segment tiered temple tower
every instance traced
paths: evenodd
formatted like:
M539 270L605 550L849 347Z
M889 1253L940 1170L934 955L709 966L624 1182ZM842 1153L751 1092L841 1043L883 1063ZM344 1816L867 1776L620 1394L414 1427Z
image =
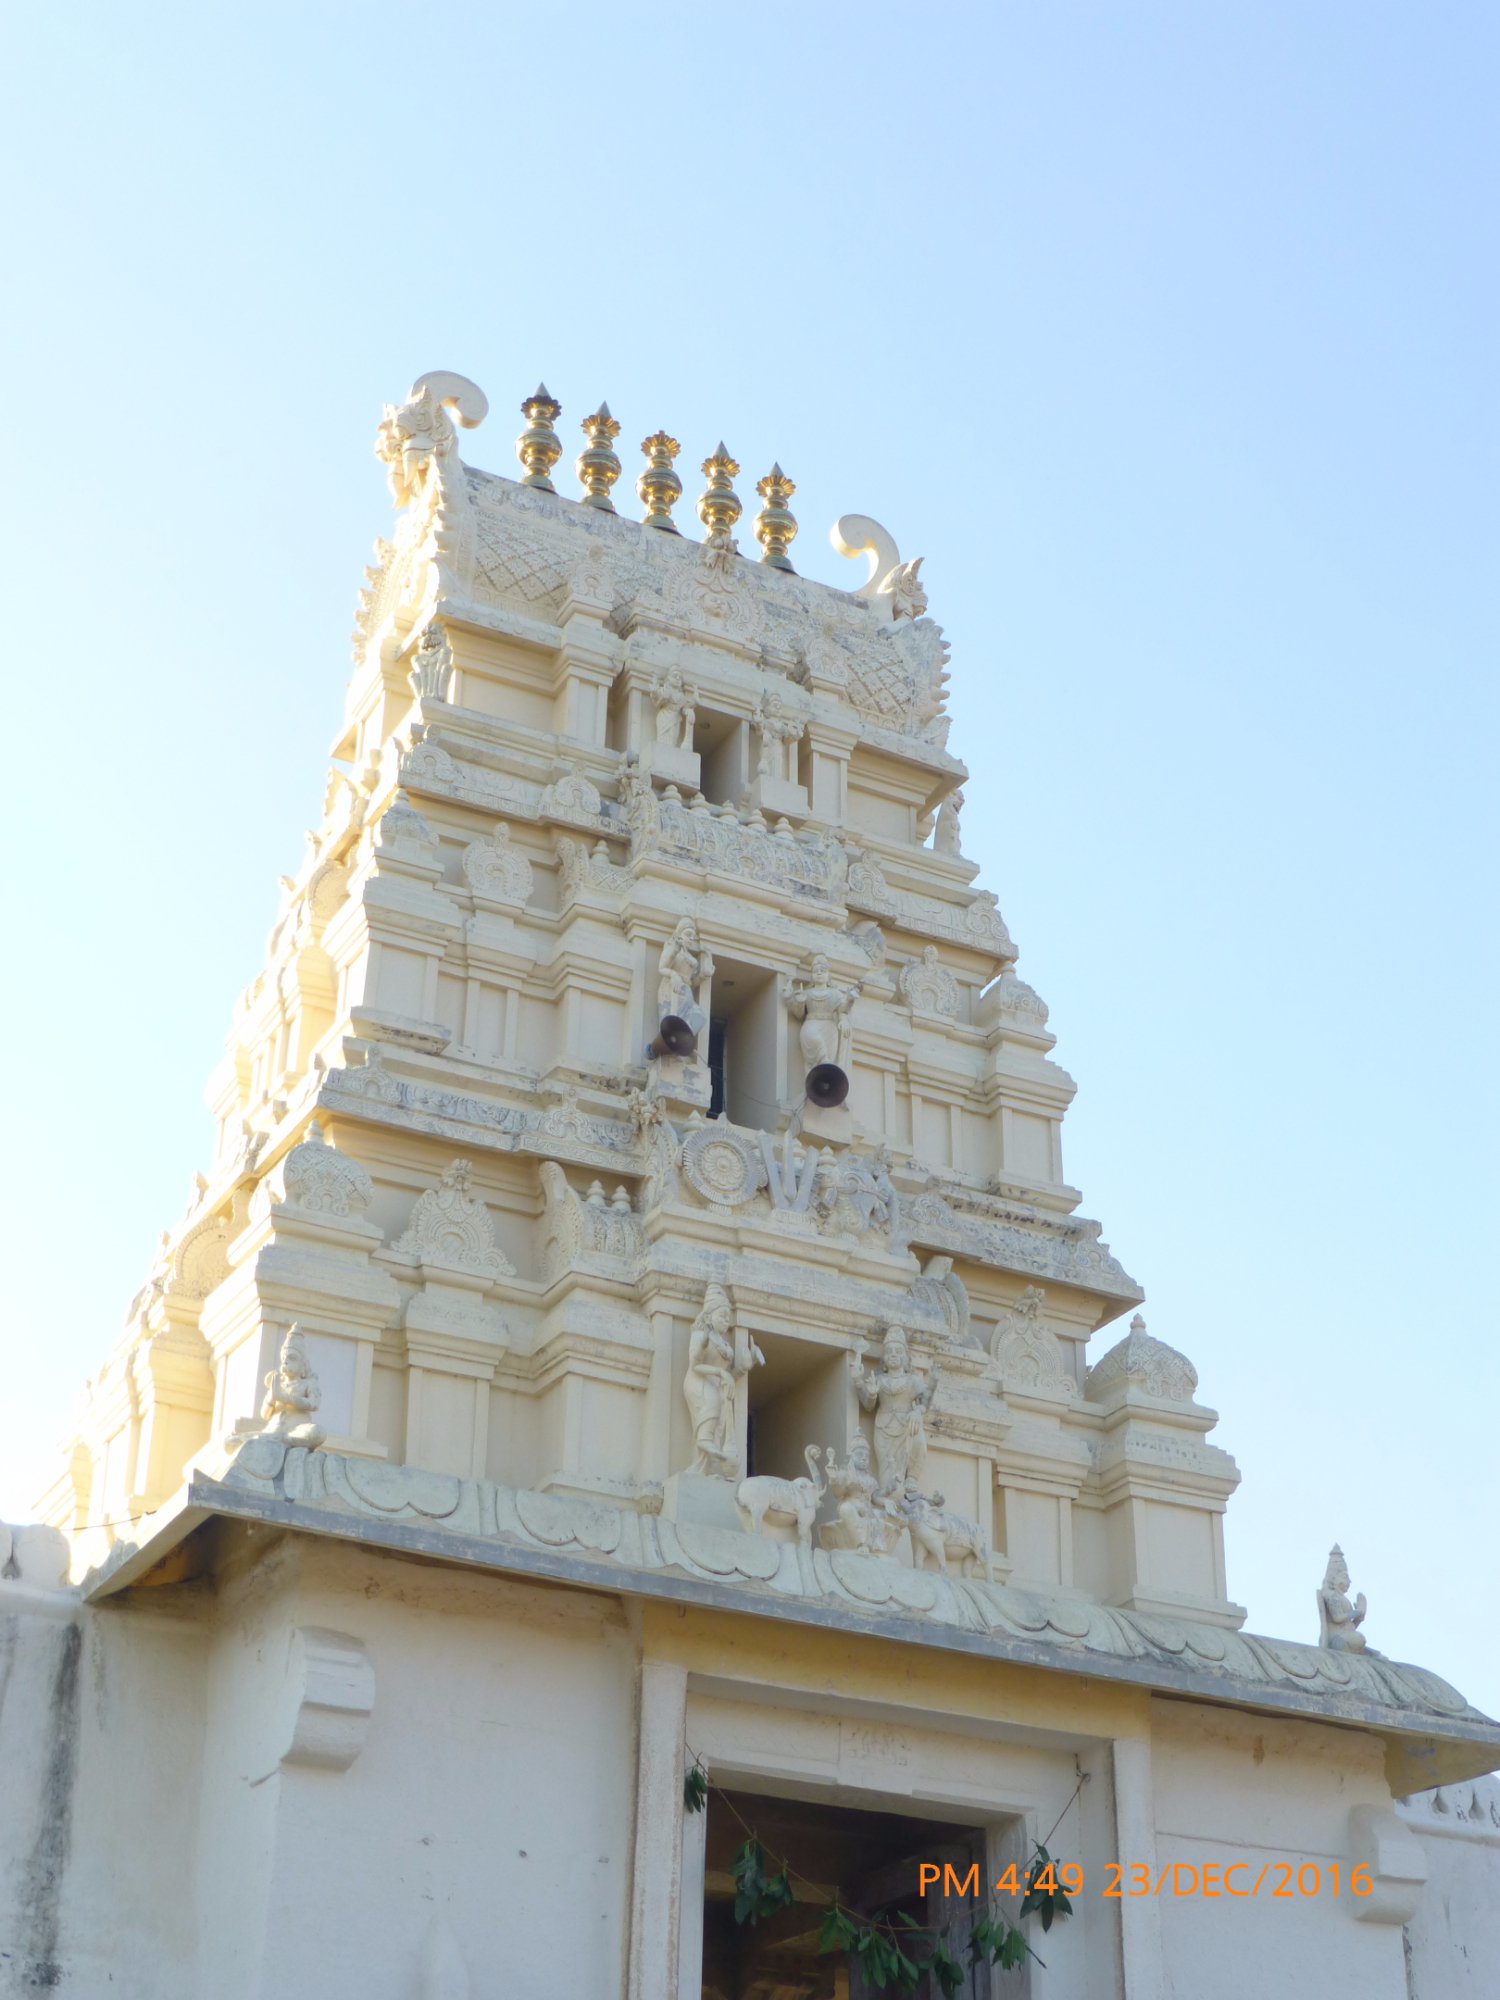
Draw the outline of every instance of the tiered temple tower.
M1088 1339L1141 1300L1062 1175L1061 1124L1073 1090L997 905L960 845L964 766L947 747L946 646L918 574L876 522L846 517L834 540L868 572L847 592L799 578L788 561L793 486L778 469L761 482L760 561L738 549L736 465L722 447L703 464L702 542L678 531L673 440L647 439L643 526L614 511L616 424L606 409L585 421L581 504L555 491L558 407L543 389L525 403L520 482L464 468L456 428L486 414L472 382L434 373L385 416L377 442L400 514L360 600L353 675L322 809L211 1088L215 1155L100 1378L48 1518L118 1528L169 1499L191 1459L258 1422L264 1382L294 1324L318 1383L327 1448L366 1467L400 1464L734 1530L740 1475L805 1475L808 1444L843 1457L865 1423L883 1457L881 1497L903 1505L908 1478L976 1525L998 1575L1102 1604L1181 1611L1229 1626L1219 1516L1235 1480L1185 1361L1138 1329L1089 1374ZM907 1397L858 1364L894 1326L922 1393L915 1466L898 1438ZM708 1285L720 1287L738 1350L722 1383L689 1361Z
M466 468L458 435L487 414L473 382L425 375L377 434L399 516L366 576L347 702L319 817L209 1090L216 1144L86 1400L37 1527L0 1531L0 1988L159 2000L452 2000L492 1992L677 2000L828 2000L867 1993L865 1962L825 1935L830 1910L954 1944L971 1994L1402 2000L1401 1923L1420 1903L1426 1820L1397 1820L1391 1795L1467 1781L1500 1758L1500 1730L1435 1675L1371 1652L1338 1550L1318 1594L1319 1645L1251 1637L1225 1587L1221 1512L1237 1481L1189 1362L1134 1314L1142 1297L1066 1184L1059 1134L1073 1088L999 909L961 845L964 766L947 746L946 649L919 572L875 521L846 515L833 540L863 571L842 591L795 573L794 483L776 466L757 482L752 546L724 444L705 458L693 540L672 436L644 440L640 521L616 512L619 425L604 406L583 421L578 500L557 492L560 406L542 387L523 404L519 481ZM976 1910L917 1883L920 1861L975 1862L991 1880L1050 1840L1088 1878L1071 1915L1014 1974L969 1962ZM741 1923L733 1852L748 1827L790 1871L759 1926ZM1314 1872L1294 1911L1231 1886L1277 1861ZM1184 1866L1226 1900L1159 1899L1163 1871Z

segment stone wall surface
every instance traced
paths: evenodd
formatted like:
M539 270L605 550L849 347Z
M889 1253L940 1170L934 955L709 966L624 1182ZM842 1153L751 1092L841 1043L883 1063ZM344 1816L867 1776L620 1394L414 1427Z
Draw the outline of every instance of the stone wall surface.
M1413 1797L1398 1809L1408 1850L1388 1855L1377 1921L1327 1881L1363 1853L1360 1815L1393 1820L1379 1739L1362 1731L1193 1703L971 1658L927 1661L875 1637L779 1633L772 1623L470 1574L356 1547L228 1525L201 1576L89 1605L68 1587L0 1582L0 1995L52 1989L88 2000L259 2000L270 1995L392 2000L487 1992L497 1966L514 1992L669 1990L640 1960L651 1926L627 1921L633 1898L672 1906L671 1976L681 1976L677 1925L702 1888L679 1787L688 1750L723 1783L991 1824L1000 1856L1056 1830L1052 1851L1085 1865L1092 1887L1048 1941L1030 1991L1087 1997L1314 1994L1321 2000L1454 2000L1495 1990L1500 1787L1485 1779ZM1236 1863L1242 1890L1266 1867L1320 1870L1322 1891L1234 1898L1220 1885ZM1099 1893L1111 1867L1179 1870L1174 1891L1116 1901Z
M449 1993L426 1980L429 1956L463 1963L478 1994L500 1964L512 1991L618 1992L623 1976L634 1806L637 1652L618 1604L586 1596L462 1578L303 1543L256 1551L253 1568L229 1564L217 1589L193 1585L93 1611L66 1597L0 1608L0 1757L6 1774L0 1824L0 1994L53 1989L88 2000L244 2000L315 1993L342 2000Z
M1500 1991L1500 1782L1491 1777L1416 1794L1398 1804L1397 1814L1420 1844L1428 1871L1426 1889L1407 1927L1409 2000L1484 2000Z

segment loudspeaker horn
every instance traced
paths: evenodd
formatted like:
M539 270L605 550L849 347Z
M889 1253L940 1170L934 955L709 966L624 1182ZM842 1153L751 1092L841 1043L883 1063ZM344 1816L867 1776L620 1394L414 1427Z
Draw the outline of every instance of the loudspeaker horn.
M679 1015L667 1015L661 1020L656 1038L650 1045L650 1053L654 1056L688 1057L696 1052L697 1036L691 1025Z
M847 1098L850 1086L848 1076L837 1064L823 1063L816 1066L806 1074L805 1081L806 1098L819 1109L832 1109L842 1105Z

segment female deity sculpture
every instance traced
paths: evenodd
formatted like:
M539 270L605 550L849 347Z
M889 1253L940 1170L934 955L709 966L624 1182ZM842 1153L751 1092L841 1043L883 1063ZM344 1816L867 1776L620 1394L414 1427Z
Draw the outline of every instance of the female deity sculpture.
M810 977L804 981L782 980L782 993L791 1016L799 1021L799 1051L807 1071L823 1064L836 1064L847 1072L852 1065L852 1026L848 1017L864 986L863 977L848 989L833 984L827 956L820 953L811 958Z
M673 667L658 683L654 695L656 704L655 733L658 745L667 750L691 749L695 718L695 692L686 685L679 670Z
M933 840L934 852L956 858L961 852L961 815L964 803L964 792L960 789L955 791L939 806Z
M850 1352L849 1364L859 1402L864 1409L874 1412L874 1444L879 1495L902 1495L908 1481L920 1483L925 1468L928 1445L924 1417L936 1389L936 1375L925 1378L913 1369L906 1334L900 1326L891 1326L883 1336L880 1368L872 1375L864 1371L862 1347Z
M697 997L699 982L714 971L713 959L701 947L696 925L691 917L683 917L661 953L657 993L658 1019L673 1016L688 1020L691 1026L698 1012Z
M690 1473L734 1480L739 1472L737 1387L753 1366L764 1364L764 1353L746 1335L733 1333L733 1309L723 1288L711 1283L689 1338L689 1355L683 1390L693 1426L694 1452Z
M1367 1608L1364 1593L1359 1593L1352 1604L1349 1599L1350 1576L1341 1548L1335 1544L1331 1551L1323 1583L1317 1594L1320 1622L1319 1644L1323 1649L1361 1653L1367 1649L1366 1637L1357 1628L1363 1623Z
M769 691L762 696L756 718L758 729L757 774L761 779L786 779L790 747L800 739L806 726L802 716L791 713L775 693Z

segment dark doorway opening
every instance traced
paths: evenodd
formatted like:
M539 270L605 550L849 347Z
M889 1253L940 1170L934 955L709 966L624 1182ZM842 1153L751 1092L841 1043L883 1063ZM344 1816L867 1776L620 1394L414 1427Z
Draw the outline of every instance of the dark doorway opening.
M921 1958L922 1933L939 1932L955 1957L968 1967L968 1934L988 1905L988 1845L984 1827L818 1802L714 1791L707 1805L702 2000L880 2000L851 1955L820 1952L819 1936L825 1914L836 1903L866 1919L900 1924L904 1914L914 1925ZM766 1853L768 1873L787 1864L795 1901L758 1924L735 1923L735 1857L752 1832ZM970 1969L961 2000L993 2000L992 1973L984 1966ZM919 1890L919 1867L924 1863L948 1864L951 1871L937 1886ZM916 2000L942 2000L935 1980L918 1987ZM1011 1991L1026 1990L1010 1975Z

